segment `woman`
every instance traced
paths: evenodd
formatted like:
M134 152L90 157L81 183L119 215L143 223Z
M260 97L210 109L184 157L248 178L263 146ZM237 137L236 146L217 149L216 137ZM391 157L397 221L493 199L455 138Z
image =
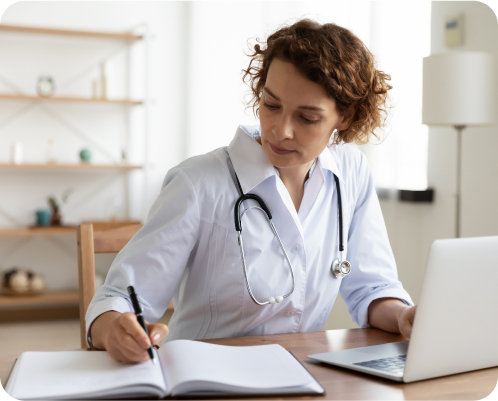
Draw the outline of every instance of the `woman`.
M309 20L302 20L271 35L263 49L257 44L243 79L248 79L253 95L252 104L262 126L239 127L230 145L187 160L168 172L159 197L152 207L146 224L117 256L102 287L98 289L86 315L89 340L97 348L108 350L113 358L130 363L147 360L146 348L168 335L168 328L160 324L149 324L150 339L137 323L126 289L128 285L134 285L148 321L155 321L162 316L173 297L175 308L167 340L195 339L321 330L340 290L354 321L362 327L375 327L409 337L416 308L398 280L396 268L368 164L362 153L348 143L365 143L384 120L389 76L375 69L373 56L359 39L349 31L334 24L321 25ZM274 234L254 200L246 200L241 208L243 248L248 278L246 284L237 233L234 227L234 207L239 195L239 182L241 192L259 195L270 209L279 238ZM345 254L351 264L351 273L339 278L331 271L332 261L340 257L338 191L341 195Z

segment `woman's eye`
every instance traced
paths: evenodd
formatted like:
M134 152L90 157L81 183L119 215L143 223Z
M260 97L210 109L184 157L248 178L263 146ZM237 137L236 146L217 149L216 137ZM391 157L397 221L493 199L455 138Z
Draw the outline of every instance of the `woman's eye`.
M264 106L269 109L272 110L274 110L278 108L277 106L271 105L265 102L264 101Z
M310 124L314 124L319 122L321 120L311 120L304 117L302 117L305 122L305 123Z

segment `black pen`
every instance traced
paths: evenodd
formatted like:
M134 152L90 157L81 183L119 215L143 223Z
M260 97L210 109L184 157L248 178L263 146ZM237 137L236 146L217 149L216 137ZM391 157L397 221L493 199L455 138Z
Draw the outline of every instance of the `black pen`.
M130 296L135 313L137 317L137 320L142 327L145 331L148 337L149 337L149 333L147 328L145 322L143 315L143 311L139 303L133 286L128 286L127 289ZM156 363L156 359L154 355L151 345L147 350L151 360L152 360L155 365Z

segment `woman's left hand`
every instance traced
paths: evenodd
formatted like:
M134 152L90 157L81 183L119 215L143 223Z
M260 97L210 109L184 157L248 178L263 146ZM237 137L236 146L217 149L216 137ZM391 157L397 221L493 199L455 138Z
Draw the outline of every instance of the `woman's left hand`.
M398 317L398 324L400 333L405 337L410 338L412 330L415 315L417 306L415 306L404 308Z

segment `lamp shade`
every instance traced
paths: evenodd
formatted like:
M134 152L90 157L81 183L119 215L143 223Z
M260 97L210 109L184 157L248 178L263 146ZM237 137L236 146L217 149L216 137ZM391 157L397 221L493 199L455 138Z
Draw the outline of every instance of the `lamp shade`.
M495 123L495 76L494 59L491 54L478 52L448 52L429 56L423 59L423 90L422 123L429 125L461 125L472 126L489 125Z

